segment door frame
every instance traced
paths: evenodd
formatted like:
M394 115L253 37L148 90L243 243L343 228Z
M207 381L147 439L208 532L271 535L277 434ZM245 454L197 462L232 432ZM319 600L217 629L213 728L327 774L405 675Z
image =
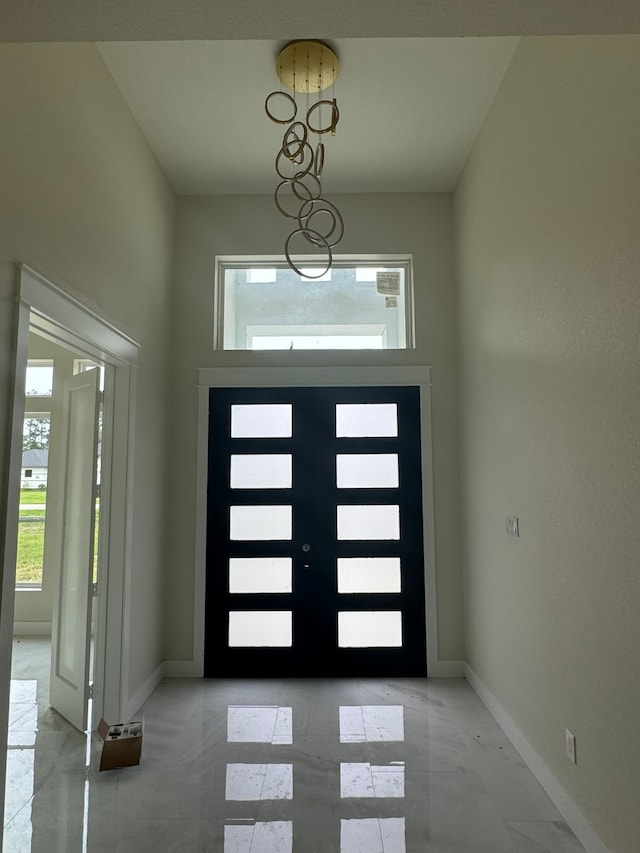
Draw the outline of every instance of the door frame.
M102 490L101 511L105 508L108 518L100 554L95 638L93 719L120 719L128 704L129 636L128 602L131 577L133 428L135 415L135 382L139 345L28 266L18 267L18 294L14 330L14 378L11 405L11 428L4 538L4 567L15 565L17 543L15 533L18 524L25 384L30 329L110 367L113 373L113 383L105 388L103 426ZM0 654L7 659L11 657L15 595L15 572L6 571L2 579ZM6 753L7 709L0 710L0 813L4 802L4 765Z
M438 661L438 643L432 450L431 409L431 368L427 366L324 367L251 367L199 368L198 373L198 403L195 535L194 624L193 642L194 656L193 665L182 668L180 674L201 677L204 671L207 503L208 442L209 434L209 389L219 387L302 387L417 386L420 391L422 470L423 528L427 637L427 670L430 677L450 676L450 664Z

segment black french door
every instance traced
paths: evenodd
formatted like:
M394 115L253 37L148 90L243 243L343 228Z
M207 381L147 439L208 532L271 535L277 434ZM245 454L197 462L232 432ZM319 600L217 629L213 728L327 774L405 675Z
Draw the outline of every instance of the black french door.
M402 676L426 674L426 648L419 392L418 387L340 388L210 389L208 473L205 676Z

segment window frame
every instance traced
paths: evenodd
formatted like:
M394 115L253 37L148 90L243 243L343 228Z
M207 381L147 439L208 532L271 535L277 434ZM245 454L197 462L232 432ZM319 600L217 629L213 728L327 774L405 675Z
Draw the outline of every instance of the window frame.
M333 260L332 268L379 267L402 268L404 273L404 325L405 347L357 348L332 349L333 352L352 352L353 350L375 352L412 350L416 348L414 295L413 255L408 253L376 254L336 255ZM226 349L224 344L225 274L227 269L252 269L289 268L284 255L215 255L214 298L213 349L218 352L231 351L246 351L256 354L277 352L281 354L289 351L281 349L245 349L237 347ZM295 263L304 268L314 268L319 263L316 255L301 255L294 258ZM329 349L304 350L298 349L293 352L328 352ZM316 319L310 318L309 326L323 325ZM251 326L257 325L253 320Z

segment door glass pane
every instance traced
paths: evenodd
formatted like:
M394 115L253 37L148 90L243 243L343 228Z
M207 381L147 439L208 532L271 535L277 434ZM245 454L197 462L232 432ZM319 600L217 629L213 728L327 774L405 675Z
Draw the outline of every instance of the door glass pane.
M281 437L288 438L292 436L292 408L290 404L257 404L253 405L231 405L231 438L264 438Z
M338 558L338 593L401 593L400 557L359 557L357 558Z
M336 459L336 479L338 488L398 488L399 483L398 464L398 454L337 454Z
M338 613L338 644L340 648L349 647L367 648L378 647L402 647L402 611L351 611Z
M230 611L229 616L229 647L290 647L292 643L292 611Z
M292 507L288 505L251 505L247 506L230 506L230 539L247 541L264 540L270 541L277 540L290 540L292 533Z
M338 505L337 510L338 540L400 540L399 505Z
M252 557L248 558L229 558L229 593L290 593L292 589L292 559L285 557Z
M292 457L288 454L231 454L230 479L231 488L242 489L261 489L292 488Z
M336 404L336 437L396 437L398 434L397 403L385 403L383 404Z

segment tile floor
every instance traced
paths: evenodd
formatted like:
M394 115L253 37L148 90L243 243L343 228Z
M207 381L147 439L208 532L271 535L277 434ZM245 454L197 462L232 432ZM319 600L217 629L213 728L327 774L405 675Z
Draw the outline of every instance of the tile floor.
M25 639L15 646L4 853L267 853L584 853L583 849L490 715L464 680L417 679L165 681L146 704L143 754L141 766L99 773L100 741L77 732L46 705L47 675L46 649L42 640Z

